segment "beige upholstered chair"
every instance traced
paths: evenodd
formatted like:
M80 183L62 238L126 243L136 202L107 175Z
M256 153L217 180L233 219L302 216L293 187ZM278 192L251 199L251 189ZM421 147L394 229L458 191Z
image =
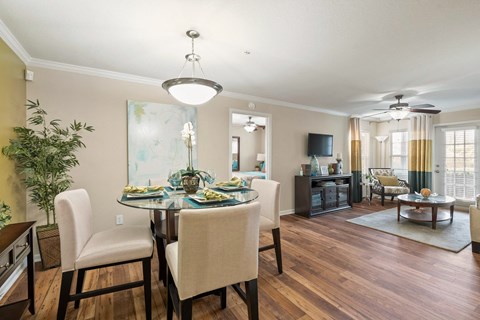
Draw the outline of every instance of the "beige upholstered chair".
M480 209L478 209L475 205L471 205L469 209L470 217L470 229L472 244L472 252L476 253L480 253Z
M280 210L279 206L280 196L280 183L272 180L254 179L252 182L251 188L259 192L259 196L258 200L261 204L260 227L260 231L271 231L274 243L260 248L260 252L270 249L275 249L278 272L283 274L280 233Z
M83 189L64 191L55 197L55 208L60 235L61 249L62 277L57 319L64 319L68 302L75 301L75 308L78 308L80 299L86 298L140 286L144 287L146 319L151 319L151 269L150 265L153 249L153 241L151 231L148 226L125 226L95 233L93 231L92 211L88 193ZM94 269L137 261L141 261L143 266L143 280L90 291L82 292L85 271ZM70 294L74 271L78 271L77 276L76 294Z
M209 209L185 209L180 212L178 242L168 244L166 248L167 270L167 319L172 319L175 308L179 319L192 319L192 298L207 293L220 293L222 309L226 307L226 287L230 285L245 282L246 292L245 298L249 314L249 319L258 319L258 291L257 287L258 267L258 235L260 206L259 203Z
M391 201L393 201L394 197L402 194L406 194L410 193L410 186L405 180L399 179L394 175L394 170L390 168L369 168L370 175L372 176L372 185L370 188L370 200L371 202L373 193L380 195L382 207L384 203L385 196L391 196Z

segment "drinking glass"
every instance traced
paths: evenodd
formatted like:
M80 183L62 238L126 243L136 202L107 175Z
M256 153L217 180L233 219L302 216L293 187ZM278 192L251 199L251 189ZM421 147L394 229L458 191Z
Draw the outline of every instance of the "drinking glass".
M211 185L215 182L216 178L216 175L214 170L208 169L210 170L206 170L207 175L205 177L206 182Z
M176 191L177 187L180 186L181 182L181 173L177 170L170 170L168 180L169 184L170 183L176 193Z

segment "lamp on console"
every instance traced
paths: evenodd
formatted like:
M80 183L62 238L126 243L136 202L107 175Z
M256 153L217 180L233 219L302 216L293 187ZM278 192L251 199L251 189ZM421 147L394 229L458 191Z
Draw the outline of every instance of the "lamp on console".
M260 171L263 171L264 170L265 154L263 153L258 153L257 156L257 160L259 163Z

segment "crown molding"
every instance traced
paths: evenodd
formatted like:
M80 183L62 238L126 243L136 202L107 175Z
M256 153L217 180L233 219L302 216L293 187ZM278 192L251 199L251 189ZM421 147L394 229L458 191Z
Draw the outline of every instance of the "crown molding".
M37 67L55 70L75 73L106 78L125 81L156 86L161 86L164 81L159 79L152 78L139 76L118 72L101 69L86 67L47 60L32 58L28 66Z
M162 83L166 80L138 76L134 75L100 69L80 66L33 58L31 58L28 66L38 67L81 74L131 82L157 86L161 87ZM249 101L253 101L294 108L340 116L347 116L348 114L325 109L316 107L302 105L271 99L248 95L225 91L224 91L219 95L222 96L229 97Z
M305 110L339 116L349 116L349 114L341 112L326 109L317 107L303 105L277 100L248 95L231 92L224 91L219 95L244 100L265 103L292 108Z
M28 64L31 60L32 59L30 55L28 53L14 36L9 29L0 18L0 38L2 38L5 42L14 52L23 62L24 64Z

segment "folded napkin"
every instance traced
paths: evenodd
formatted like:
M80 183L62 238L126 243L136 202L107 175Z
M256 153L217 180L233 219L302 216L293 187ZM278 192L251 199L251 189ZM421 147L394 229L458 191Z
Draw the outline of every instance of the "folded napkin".
M165 187L161 186L136 186L128 185L124 187L123 192L124 193L143 193L155 191L163 191Z
M216 185L218 186L229 187L241 187L242 185L242 181L240 178L234 177L229 181L218 182Z
M208 188L204 188L201 192L198 192L207 200L216 200L220 201L224 200L232 198L231 197L231 196L224 193L218 192Z

